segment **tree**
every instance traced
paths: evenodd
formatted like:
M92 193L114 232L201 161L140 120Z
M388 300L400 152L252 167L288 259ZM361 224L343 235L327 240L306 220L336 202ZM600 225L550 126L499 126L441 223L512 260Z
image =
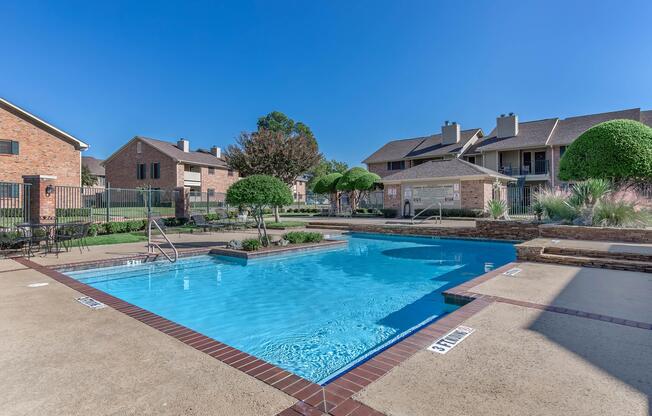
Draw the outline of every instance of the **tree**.
M90 187L95 185L97 181L97 178L93 175L91 173L89 169L86 165L82 165L81 170L81 182L82 186L85 186Z
M589 129L579 136L567 149L560 161L559 168L559 177L563 180L585 180L593 178L600 178L615 181L643 181L652 179L652 128L633 120L611 120L597 125Z
M313 192L320 194L330 194L331 209L334 214L337 210L338 204L338 195L337 185L338 181L342 178L343 174L338 172L334 172L320 177L315 181L313 188Z
M277 177L289 186L301 175L314 167L321 160L322 156L319 152L317 143L309 128L301 123L296 123L282 113L274 112L258 120L258 131L251 133L243 132L236 141L235 145L230 146L225 150L224 156L230 168L239 171L240 175L245 176L261 174ZM275 207L276 221L279 222L278 207Z
M293 199L292 194L288 186L279 179L268 175L252 175L246 177L231 185L226 192L226 202L231 205L241 205L249 208L256 222L259 240L265 246L269 245L269 240L264 220L264 209L267 207L273 207L291 204Z
M345 172L339 180L336 185L337 190L341 191L345 191L348 193L352 210L355 210L362 196L368 191L372 189L380 180L380 176L374 173L372 173L361 167L354 167Z
M333 173L338 173L343 174L348 170L348 166L345 162L341 162L334 159L328 160L324 158L313 168L307 174L310 178L307 184L307 189L317 193L321 193L316 191L315 191L314 187L318 179L326 175Z

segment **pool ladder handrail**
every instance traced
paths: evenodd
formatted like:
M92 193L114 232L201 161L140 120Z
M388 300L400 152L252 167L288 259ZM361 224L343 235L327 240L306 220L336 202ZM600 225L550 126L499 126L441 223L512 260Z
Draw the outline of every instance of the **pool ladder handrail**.
M441 202L436 202L432 204L431 204L422 210L420 211L411 218L411 224L413 225L417 224L421 224L428 220L433 218L437 218L440 224L442 223L442 206ZM433 215L421 220L417 223L415 223L415 219L427 210L435 206L436 205L440 206L439 207L439 214L437 215Z
M171 263L175 263L177 261L179 256L178 251L174 245L168 237L155 219L150 218L148 222L148 251L150 254L154 253L155 248L159 250ZM165 252L159 244L152 241L152 225L153 223L163 237L173 250L174 257L172 257Z

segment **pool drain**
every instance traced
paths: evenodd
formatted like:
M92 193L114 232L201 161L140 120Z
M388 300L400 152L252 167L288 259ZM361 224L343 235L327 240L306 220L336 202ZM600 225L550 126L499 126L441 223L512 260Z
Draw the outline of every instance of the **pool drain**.
M106 305L90 297L87 296L83 297L76 298L77 301L85 306L86 306L92 309L101 309L106 307Z

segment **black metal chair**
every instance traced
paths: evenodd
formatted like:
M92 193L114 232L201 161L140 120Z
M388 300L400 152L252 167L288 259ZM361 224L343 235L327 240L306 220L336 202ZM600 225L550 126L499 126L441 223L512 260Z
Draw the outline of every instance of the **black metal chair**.
M55 249L58 255L61 246L63 246L67 252L68 251L74 237L76 224L72 223L67 223L63 224L58 224L55 228L55 230L53 238L55 246Z

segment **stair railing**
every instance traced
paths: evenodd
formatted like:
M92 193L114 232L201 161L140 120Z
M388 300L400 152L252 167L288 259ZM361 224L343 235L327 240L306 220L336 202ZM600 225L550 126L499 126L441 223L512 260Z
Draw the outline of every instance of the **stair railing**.
M179 256L178 251L174 245L168 237L155 219L150 218L148 222L148 251L151 255L157 249L165 256L167 260L174 264L177 261ZM166 253L160 245L152 240L152 224L156 227L162 236L173 250L173 257Z
M422 210L420 211L411 218L411 224L413 225L417 224L421 224L433 218L436 218L441 225L442 221L442 206L441 202L436 202L432 204L431 204ZM438 204L439 208L439 214L437 215L428 216L427 218L423 219L418 222L415 222L415 219L421 215L424 212L430 209Z

